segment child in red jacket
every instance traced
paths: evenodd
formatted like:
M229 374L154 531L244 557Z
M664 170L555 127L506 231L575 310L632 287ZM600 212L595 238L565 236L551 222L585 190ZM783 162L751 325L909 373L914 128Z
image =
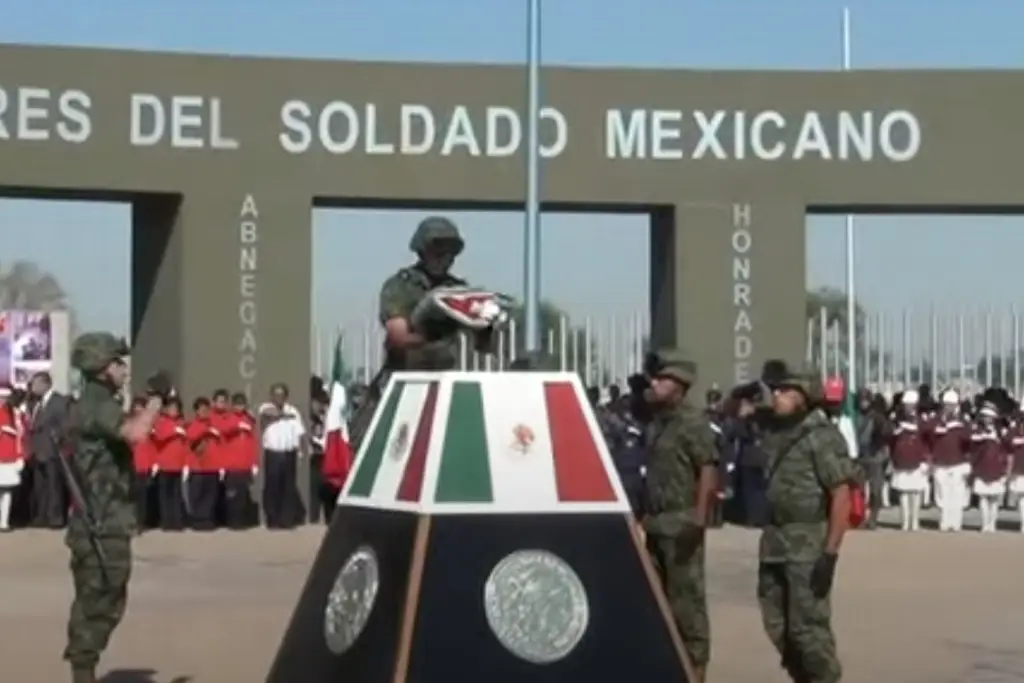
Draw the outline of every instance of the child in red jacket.
M256 421L249 411L245 394L237 393L231 397L231 410L225 412L222 417L225 458L223 478L224 492L224 510L225 522L228 528L238 530L249 528L253 522L253 499L251 493L251 485L258 472L259 442L256 432Z
M150 438L141 441L133 446L133 461L135 470L134 487L134 495L138 528L140 532L152 527L153 518L156 507L156 488L155 484L156 466L156 445L154 439ZM130 411L134 415L142 411L147 406L147 399L143 395L133 399Z
M186 425L182 412L182 406L178 397L172 397L166 403L160 416L155 420L152 439L155 449L154 463L151 471L155 473L159 504L159 518L160 528L167 531L180 531L184 529L185 512L183 494L183 477L189 455L189 447L186 437Z
M20 484L24 467L23 437L24 433L20 416L16 406L17 399L8 396L0 400L0 532L10 532L10 516L14 492Z
M222 438L216 421L212 415L213 411L211 401L203 396L193 402L194 417L186 426L186 438L190 448L188 455L184 476L192 529L199 531L210 531L216 529L216 512L219 489L219 477L220 465L223 459Z

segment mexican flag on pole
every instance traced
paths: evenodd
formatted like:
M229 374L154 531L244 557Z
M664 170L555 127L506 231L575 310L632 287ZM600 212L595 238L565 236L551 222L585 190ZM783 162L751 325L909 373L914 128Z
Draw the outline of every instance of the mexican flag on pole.
M849 390L843 403L843 407L841 415L839 419L838 427L847 443L849 453L852 458L858 458L858 440L857 435L858 431L857 418L857 394Z
M341 489L352 468L354 456L350 443L347 420L348 416L347 395L344 383L345 374L342 337L338 338L335 346L330 379L330 399L324 426L324 449L323 476L334 488Z

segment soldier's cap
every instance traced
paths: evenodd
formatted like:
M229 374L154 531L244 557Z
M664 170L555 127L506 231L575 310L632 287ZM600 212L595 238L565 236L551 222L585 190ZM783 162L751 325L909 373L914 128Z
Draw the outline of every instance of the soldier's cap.
M659 349L650 360L649 374L653 377L669 378L691 386L697 379L697 365L684 350L673 348Z
M817 373L793 369L787 367L785 372L765 379L765 384L775 390L785 390L794 389L800 391L809 401L821 401L825 397L821 380Z
M123 358L131 352L125 339L106 332L88 332L80 335L73 344L71 355L71 366L86 374L96 374L102 372L113 362Z
M463 251L465 244L457 227L452 221L447 218L439 216L430 216L420 222L410 241L410 250L416 253L421 253L429 244L441 244L452 247L456 255Z

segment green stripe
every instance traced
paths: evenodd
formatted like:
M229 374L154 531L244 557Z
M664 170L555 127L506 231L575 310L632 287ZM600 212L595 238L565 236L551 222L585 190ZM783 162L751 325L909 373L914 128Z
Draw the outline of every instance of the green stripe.
M365 497L369 496L388 445L388 437L392 427L405 384L404 382L396 382L384 406L363 458L361 459L348 495L352 496Z
M435 501L452 503L491 502L493 498L481 389L478 382L454 382L435 496Z

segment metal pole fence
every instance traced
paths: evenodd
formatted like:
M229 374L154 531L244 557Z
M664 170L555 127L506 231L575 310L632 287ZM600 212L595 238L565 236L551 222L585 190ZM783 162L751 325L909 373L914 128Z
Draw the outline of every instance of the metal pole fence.
M947 386L967 395L988 386L1003 386L1019 398L1024 386L1022 363L1022 326L1017 306L1003 311L983 309L944 311L930 305L926 310L911 309L866 313L854 328L857 338L849 344L849 327L842 312L823 308L806 321L805 363L823 377L846 374L850 348L858 361L860 386L889 394L924 383L930 384L935 395ZM543 321L542 346L557 359L560 369L577 372L586 385L606 388L613 384L624 386L629 375L640 371L652 328L646 312L631 315L576 319L569 317ZM311 372L323 377L330 376L332 359L339 337L344 339L343 359L352 381L368 382L382 362L383 334L375 320L361 320L348 323L315 328L311 340ZM458 349L459 369L501 372L527 347L523 326L514 322L499 334L493 357L475 353L465 338ZM729 378L708 378L725 387Z

